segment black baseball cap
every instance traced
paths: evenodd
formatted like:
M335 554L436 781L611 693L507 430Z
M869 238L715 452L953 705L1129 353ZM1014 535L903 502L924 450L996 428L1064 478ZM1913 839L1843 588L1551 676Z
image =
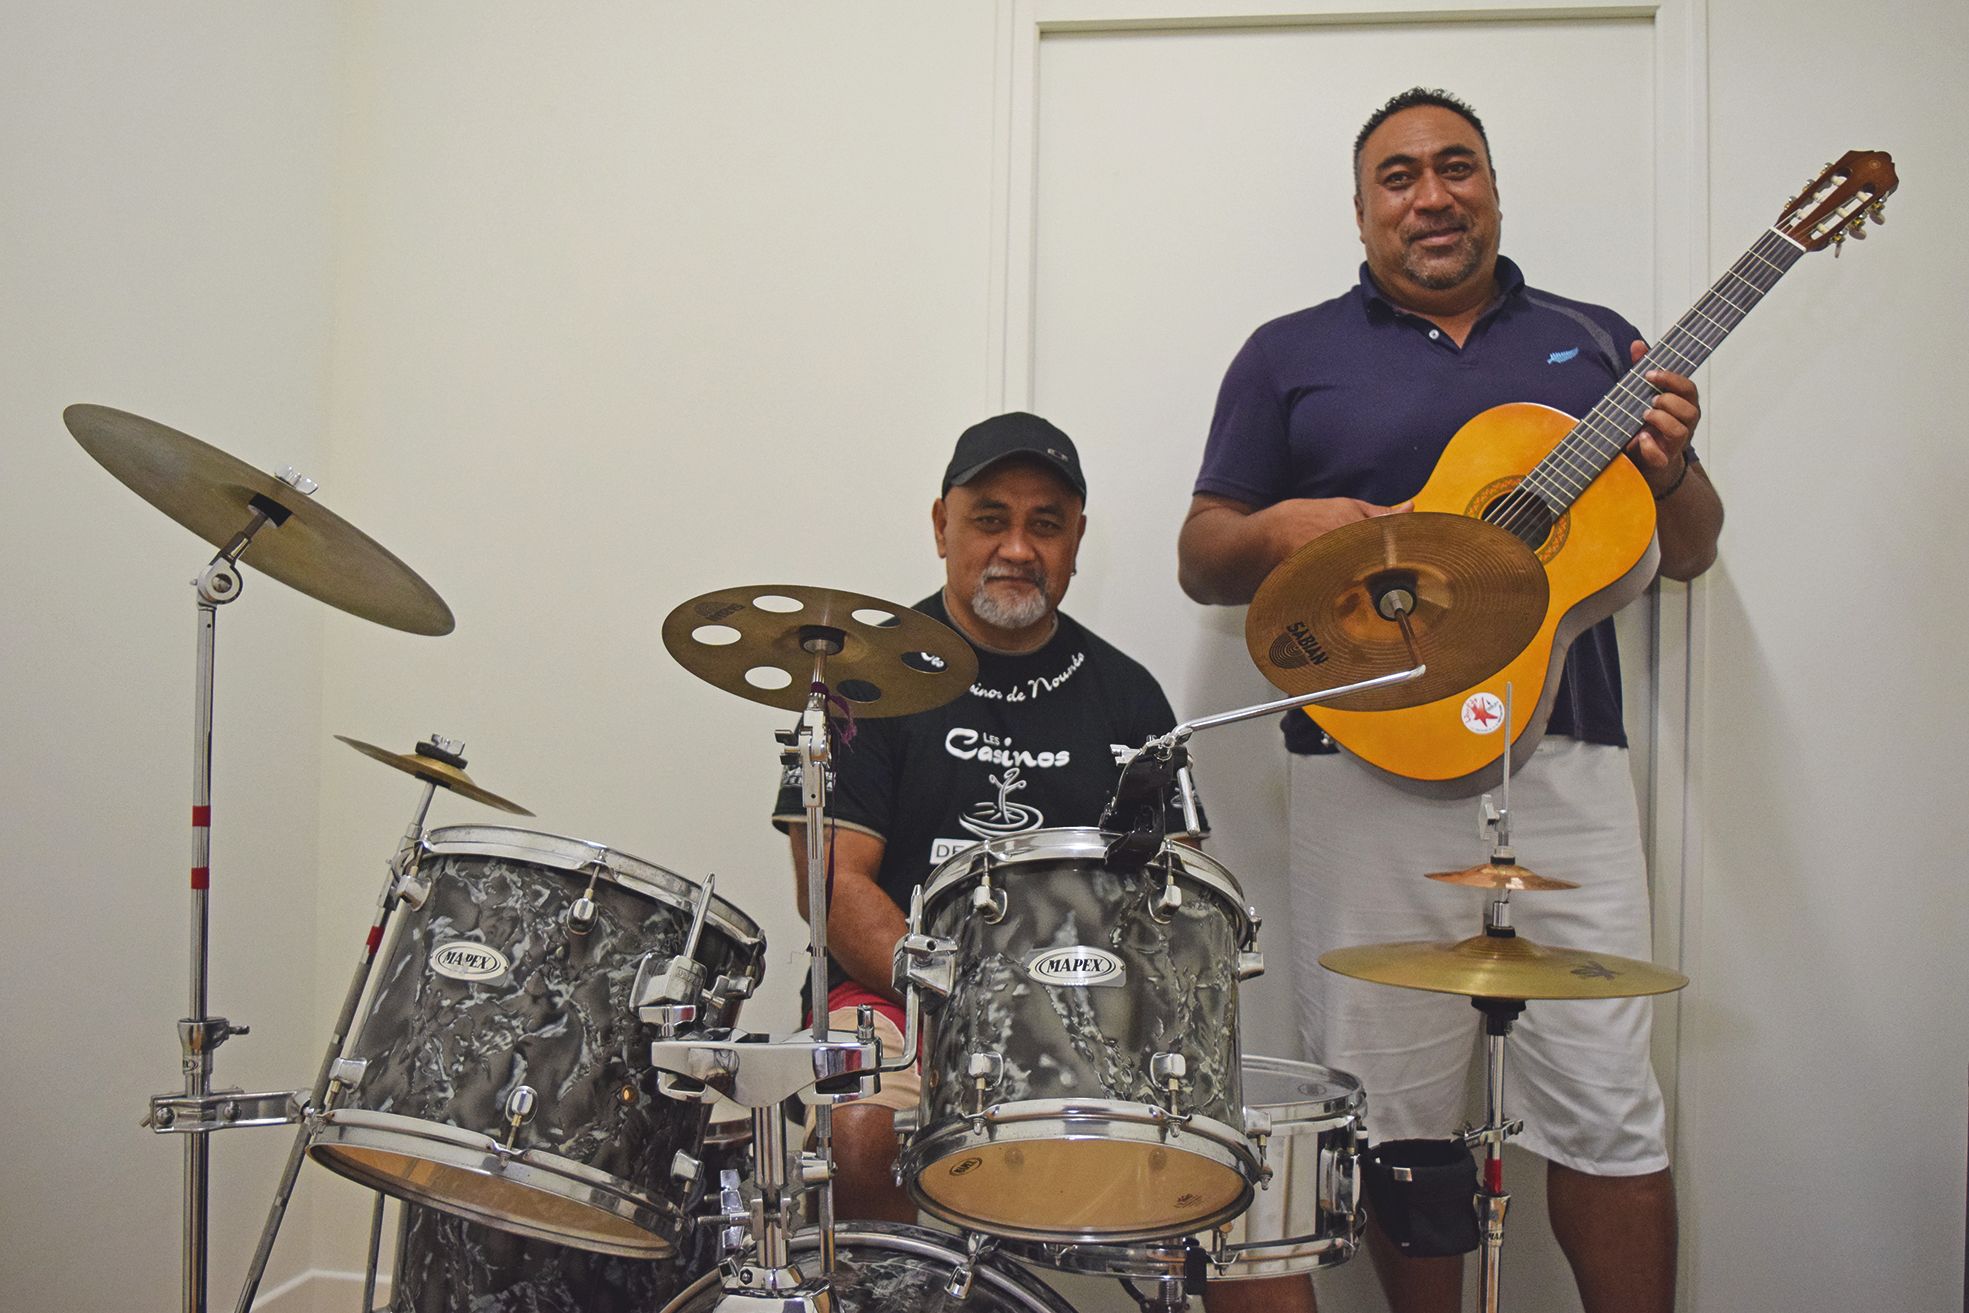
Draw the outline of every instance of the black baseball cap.
M1056 426L1041 417L1023 411L999 415L973 425L960 435L944 477L941 492L947 494L951 487L964 485L990 466L1006 458L1021 455L1033 457L1054 468L1085 501L1087 491L1076 448L1070 438Z

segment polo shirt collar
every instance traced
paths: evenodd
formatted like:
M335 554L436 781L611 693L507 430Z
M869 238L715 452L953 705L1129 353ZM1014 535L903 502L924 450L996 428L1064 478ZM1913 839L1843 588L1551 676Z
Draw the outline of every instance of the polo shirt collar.
M1505 302L1523 290L1525 281L1520 268L1510 258L1499 255L1495 268L1497 296L1480 317L1487 317ZM1362 262L1359 271L1359 290L1366 304L1390 315L1405 313L1387 299L1372 277L1367 262Z

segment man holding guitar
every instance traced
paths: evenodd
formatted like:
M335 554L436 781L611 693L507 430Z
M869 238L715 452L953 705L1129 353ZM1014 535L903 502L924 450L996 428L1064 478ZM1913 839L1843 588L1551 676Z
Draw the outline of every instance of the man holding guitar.
M1319 534L1361 518L1408 511L1458 429L1489 408L1526 401L1585 416L1643 355L1637 331L1613 311L1534 290L1499 249L1500 209L1486 135L1467 104L1420 87L1397 96L1368 120L1355 144L1355 215L1366 258L1359 285L1342 296L1259 327L1230 365L1179 544L1181 586L1199 603L1243 605L1277 564ZM1294 711L1285 718L1291 777L1292 925L1301 1029L1310 1057L1363 1078L1376 1139L1448 1136L1461 1121L1474 1026L1467 1000L1358 982L1321 970L1315 959L1330 947L1408 939L1462 939L1481 924L1482 894L1422 879L1422 872L1470 866L1475 846L1470 798L1425 797L1336 749L1312 718ZM1660 1092L1648 1062L1650 1004L1643 1000L1538 1003L1518 1023L1509 1102L1526 1116L1522 1144L1548 1159L1551 1220L1589 1311L1673 1309L1676 1222ZM1650 957L1649 896L1626 750L1613 622L1605 618L1574 639L1549 707L1546 737L1513 781L1513 844L1540 873L1579 882L1581 889L1515 904L1521 929L1536 943ZM1652 369L1639 376L1652 391L1624 453L1653 496L1661 575L1689 580L1713 562L1724 510L1689 443L1700 416L1696 386L1682 374ZM1369 1247L1397 1311L1460 1309L1462 1259L1406 1259L1373 1227ZM1520 687L1520 713L1541 690Z

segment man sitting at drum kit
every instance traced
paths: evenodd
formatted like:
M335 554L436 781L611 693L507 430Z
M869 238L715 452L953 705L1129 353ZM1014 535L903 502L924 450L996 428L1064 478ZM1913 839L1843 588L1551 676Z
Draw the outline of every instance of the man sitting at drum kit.
M985 420L961 434L930 513L938 554L946 563L946 585L916 608L959 631L977 651L980 671L968 694L930 712L860 723L833 768L833 891L829 907L830 1019L852 1032L858 1004L873 1004L885 1051L900 1047L903 1012L891 979L893 949L906 930L902 907L938 862L978 841L1051 826L1096 824L1118 776L1112 745L1138 744L1176 724L1169 702L1148 670L1059 612L1085 528L1085 482L1075 445L1061 430L1038 416L1018 411ZM838 1208L842 1217L914 1222L917 1209L893 1178L896 1142L892 1110L917 1107L919 1083L914 1071L886 1077L879 1095L835 1110ZM806 845L798 769L783 778L773 823L791 836L800 912L807 916Z
M892 980L893 951L907 929L902 906L937 865L975 843L1050 827L1094 826L1114 792L1119 773L1114 748L1166 733L1177 723L1164 693L1148 670L1059 611L1084 533L1086 485L1074 444L1060 429L1035 415L1017 412L985 420L960 435L931 514L935 542L946 569L945 587L916 608L958 630L977 651L979 672L967 694L929 712L862 723L838 750L833 772L833 890L829 907L830 1020L852 1031L858 1005L873 1005L885 1049L901 1046L903 1013ZM886 1077L878 1095L834 1109L837 1209L841 1217L914 1222L917 1208L897 1181L894 1109L917 1109L921 1084L913 1071ZM773 823L791 836L800 911L807 915L805 830L797 768L783 778ZM1287 1308L1278 1289L1311 1291L1304 1279L1211 1288L1211 1308Z

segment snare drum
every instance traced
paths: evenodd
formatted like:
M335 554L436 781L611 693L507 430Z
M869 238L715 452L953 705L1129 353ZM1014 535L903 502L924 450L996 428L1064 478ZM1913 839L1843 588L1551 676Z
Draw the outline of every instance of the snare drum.
M1092 829L1055 829L987 841L951 858L933 872L924 893L924 930L952 945L949 995L924 998L921 1126L898 1160L910 1192L928 1212L968 1229L1023 1239L1119 1241L1183 1234L1227 1219L1248 1205L1259 1170L1244 1128L1238 1040L1237 984L1257 969L1253 922L1231 873L1196 850L1169 844L1139 871L1108 870L1103 835Z
M688 878L600 845L507 827L463 826L432 831L377 968L370 1006L344 1046L336 1074L355 1085L312 1123L308 1152L317 1162L374 1189L506 1231L609 1254L660 1259L673 1254L687 1219L710 1107L673 1101L658 1094L648 1034L632 1012L631 989L646 959L660 966L680 951L705 891ZM728 1026L762 972L764 940L756 924L724 899L712 897L696 951L708 988L703 1025Z
M1358 1155L1366 1145L1363 1088L1352 1075L1307 1063L1253 1055L1243 1059L1244 1089L1257 1126L1270 1122L1263 1153L1272 1175L1247 1211L1215 1231L1191 1237L1215 1261L1208 1271L1209 1280L1243 1280L1309 1273L1347 1261L1356 1253L1365 1219L1360 1206ZM1060 1270L1108 1277L1141 1279L1180 1278L1185 1274L1185 1245L1167 1242L1156 1245L1059 1245L1011 1243L1004 1249L1027 1261Z

